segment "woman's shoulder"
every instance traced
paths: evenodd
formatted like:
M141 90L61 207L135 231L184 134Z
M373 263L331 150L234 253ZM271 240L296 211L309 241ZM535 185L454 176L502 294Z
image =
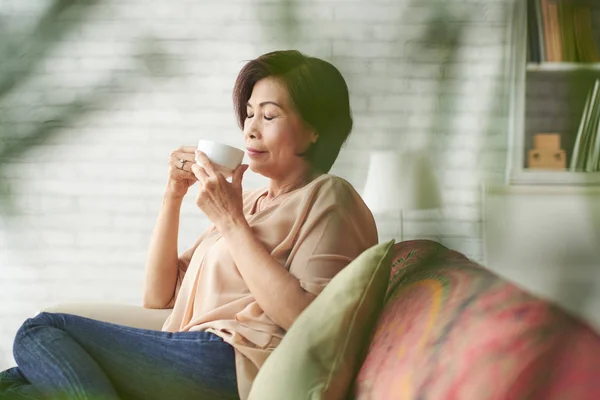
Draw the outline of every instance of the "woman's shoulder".
M332 174L323 174L313 181L314 184L309 193L316 198L315 204L322 204L326 206L330 205L343 206L343 208L361 208L366 207L360 195L353 185L350 182L343 178Z
M319 219L323 214L337 215L350 226L359 227L366 234L377 242L377 232L375 222L371 212L358 192L352 184L345 179L334 175L329 174L319 177L316 181L313 189L305 198L305 204L310 204L310 209L309 214L314 216L315 219Z
M314 182L316 183L315 188L318 192L325 193L329 192L337 194L345 194L349 193L358 194L357 190L356 190L352 184L343 178L335 175L329 174L323 174L317 178Z

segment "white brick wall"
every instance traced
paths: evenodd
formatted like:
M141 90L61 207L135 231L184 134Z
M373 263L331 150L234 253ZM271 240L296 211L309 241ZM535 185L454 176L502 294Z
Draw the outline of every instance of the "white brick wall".
M314 0L297 2L294 28L283 34L280 27L292 24L279 0L220 2L194 1L108 0L92 5L82 2L56 17L49 32L69 29L28 52L19 44L15 57L0 61L1 74L24 69L20 62L32 62L43 49L45 57L0 100L0 146L4 146L5 132L27 136L49 125L57 128L44 133L40 145L0 161L1 189L10 188L10 195L3 195L0 237L0 370L13 364L10 345L17 327L40 307L64 301L101 300L140 304L146 250L161 201L167 173L166 163L171 150L182 144L193 144L203 135L241 146L242 138L232 113L231 92L236 75L244 61L274 49L293 48L333 61L348 79L356 127L332 172L349 180L360 190L364 182L369 149L380 147L402 148L428 146L436 162L445 201L441 219L412 212L405 215L404 238L433 238L480 261L482 253L479 183L482 177L500 179L505 168L506 134L505 59L508 0ZM51 0L2 0L0 12L11 21L4 28L10 39L28 34ZM194 189L184 205L180 248L185 249L208 223L193 204ZM436 29L456 33L458 48L451 50L438 40L422 39ZM398 220L379 219L381 240L398 236ZM267 181L248 172L245 187L263 186ZM447 24L431 23L443 19Z

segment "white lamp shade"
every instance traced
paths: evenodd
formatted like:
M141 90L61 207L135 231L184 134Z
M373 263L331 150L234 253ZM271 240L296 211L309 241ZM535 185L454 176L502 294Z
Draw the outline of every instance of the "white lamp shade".
M431 209L439 207L441 203L438 186L431 167L426 156L419 152L401 153L394 151L381 150L383 151L373 151L370 155L369 166L365 188L363 192L363 199L373 213L394 212L404 210Z

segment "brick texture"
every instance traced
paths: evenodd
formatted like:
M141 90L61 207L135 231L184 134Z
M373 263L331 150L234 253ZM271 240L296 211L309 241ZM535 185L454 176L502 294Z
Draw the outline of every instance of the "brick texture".
M444 206L438 214L405 213L403 238L434 238L478 261L482 258L480 182L484 179L501 179L506 166L507 98L506 72L507 36L510 0L309 0L287 8L292 3L272 0L221 2L180 0L111 0L100 2L74 2L73 6L53 12L51 0L1 0L0 11L8 22L0 27L8 56L0 61L0 151L15 146L0 160L2 221L0 227L0 369L12 366L11 341L18 326L41 307L60 302L94 300L140 304L146 251L165 187L169 152L182 144L194 145L201 136L240 146L243 142L232 111L231 92L237 72L246 60L275 49L292 48L332 61L345 75L351 92L355 129L332 170L361 190L366 178L369 149L428 148L439 177ZM183 207L179 248L184 250L209 223L193 203L193 188ZM381 240L399 238L398 219L377 217ZM265 186L265 178L246 173L245 188Z

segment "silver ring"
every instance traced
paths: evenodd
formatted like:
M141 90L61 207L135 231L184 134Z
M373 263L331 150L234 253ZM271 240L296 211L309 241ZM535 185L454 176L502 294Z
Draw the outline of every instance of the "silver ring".
M180 164L179 169L183 170L184 168L184 167L186 160L181 159L179 160Z

